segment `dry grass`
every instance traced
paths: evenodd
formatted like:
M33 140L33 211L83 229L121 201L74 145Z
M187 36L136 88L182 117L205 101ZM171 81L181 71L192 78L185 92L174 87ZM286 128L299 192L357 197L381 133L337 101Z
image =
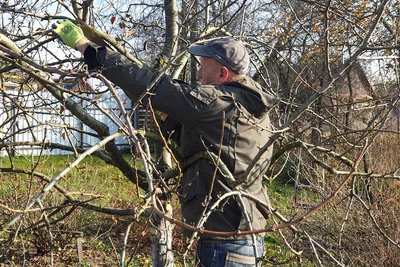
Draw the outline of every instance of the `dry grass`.
M296 226L299 230L307 232L309 236L320 244L334 257L346 266L400 266L400 180L385 178L371 178L363 176L354 176L331 202L311 215L308 219ZM286 169L270 188L270 196L274 205L288 218L299 218L316 205L331 195L345 179L347 175L339 175L331 174L313 162L311 158L297 150L289 163ZM270 246L274 249L268 249L273 262L282 262L292 259L287 265L297 266L300 258L303 266L315 266L318 257L324 266L337 266L325 252L317 248L313 249L307 236L300 234L294 234L289 230L282 231L287 240L295 250L303 252L301 257L297 257L287 248L279 234L269 234ZM366 171L373 174L388 174L400 167L400 139L398 134L388 134L377 138L368 151L365 161L361 162L358 171ZM323 153L314 152L317 157L338 170L349 170L350 168ZM333 151L346 152L345 156L353 160L358 150L349 151L345 144L334 144ZM298 183L307 186L294 190L297 170L300 170ZM275 186L282 182L287 189L282 190L282 186ZM299 160L302 166L298 169Z
M132 221L132 217L106 215L79 207L75 209L71 207L65 207L57 214L50 216L52 209L46 212L52 221L72 211L69 215L51 226L54 244L54 266L117 266L123 241L124 233L128 224ZM116 169L95 158L87 158L64 178L58 184L70 192L80 192L88 195L73 194L77 199L88 200L96 196L101 196L90 201L92 203L113 208L127 208L140 207L144 201L137 195L136 187ZM14 242L9 242L10 232L2 232L0 236L1 241L0 248L6 249L0 257L0 266L16 265L21 266L48 266L50 261L50 236L45 226L35 230L21 232ZM45 183L36 178L26 175L1 173L0 203L14 209L22 209L28 200L38 193ZM151 266L149 233L146 216L140 216L131 228L127 250L127 260L131 260L129 266ZM45 157L36 170L51 178L74 158L62 156L64 157ZM39 211L27 213L19 225L17 224L10 229L14 232L19 226L19 231L33 225L42 217L43 213ZM64 197L57 190L53 190L42 199L44 207L59 206L63 204ZM18 214L0 208L0 222L3 226ZM174 233L174 244L177 252L183 252L184 246L178 227ZM83 236L83 262L78 262L77 246L76 242L79 235ZM15 158L15 166L19 168L30 168L31 164L29 159L21 158ZM179 218L178 200L174 200L175 212L175 217ZM5 168L10 163L3 158L2 164ZM177 266L179 266L182 259L177 255ZM144 193L139 190L140 195Z

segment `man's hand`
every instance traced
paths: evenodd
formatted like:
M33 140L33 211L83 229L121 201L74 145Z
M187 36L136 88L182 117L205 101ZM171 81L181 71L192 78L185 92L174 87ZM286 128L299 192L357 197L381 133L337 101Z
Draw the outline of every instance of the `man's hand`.
M85 38L83 34L82 29L75 25L75 24L68 20L58 20L52 25L53 31L53 32L59 36L62 40L64 44L74 49L76 49L76 43L80 40Z

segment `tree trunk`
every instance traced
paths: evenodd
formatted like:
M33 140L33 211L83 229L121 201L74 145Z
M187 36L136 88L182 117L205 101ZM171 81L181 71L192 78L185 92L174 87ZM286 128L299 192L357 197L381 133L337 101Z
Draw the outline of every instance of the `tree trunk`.
M153 213L151 217L150 229L151 237L150 235L152 262L154 267L174 266L174 255L172 247L173 231L174 225L160 216ZM158 165L160 169L164 170L172 168L172 162L171 155L165 147L163 147L160 149L160 159ZM172 217L172 207L169 203L172 195L168 194L162 194L159 199L162 201L162 207L158 207L163 210L167 216Z
M178 46L178 35L179 31L178 22L179 17L178 16L178 9L176 0L164 0L165 10L165 16L166 28L165 43L164 48L162 54L168 58L169 60L175 56Z
M161 267L174 266L174 255L172 247L172 234L174 225L169 222L158 215L153 214L151 218L151 224L150 228L151 236L150 238L151 242L151 252L153 267ZM166 215L172 217L172 209L166 212ZM166 205L163 206L166 208Z
M160 216L156 214L152 214L151 219L150 229L150 233L152 262L154 267L174 266L174 255L172 247L173 231L174 225ZM159 164L163 169L170 169L172 166L171 156L168 152L166 148L164 147L161 152L161 158ZM169 194L164 194L159 198L162 202L163 207L159 207L165 211L166 216L172 217L172 206L168 203L172 196Z

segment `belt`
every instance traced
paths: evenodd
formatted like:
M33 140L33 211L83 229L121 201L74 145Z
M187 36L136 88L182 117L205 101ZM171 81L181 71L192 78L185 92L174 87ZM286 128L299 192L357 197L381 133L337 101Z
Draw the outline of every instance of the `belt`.
M212 243L231 243L246 244L244 243L252 244L253 240L251 239L201 239L200 238L199 243L207 244ZM258 238L256 240L259 242L261 242L260 237L256 237Z

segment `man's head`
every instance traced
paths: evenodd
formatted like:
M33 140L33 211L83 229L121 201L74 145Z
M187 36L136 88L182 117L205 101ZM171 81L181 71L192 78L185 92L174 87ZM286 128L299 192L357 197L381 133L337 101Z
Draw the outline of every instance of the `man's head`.
M228 38L221 39L217 39L209 42L205 45L193 45L189 48L189 52L194 55L201 57L200 70L199 68L198 74L201 84L222 84L231 81L236 77L246 75L248 71L249 61L249 56L246 49L242 43L234 39Z

